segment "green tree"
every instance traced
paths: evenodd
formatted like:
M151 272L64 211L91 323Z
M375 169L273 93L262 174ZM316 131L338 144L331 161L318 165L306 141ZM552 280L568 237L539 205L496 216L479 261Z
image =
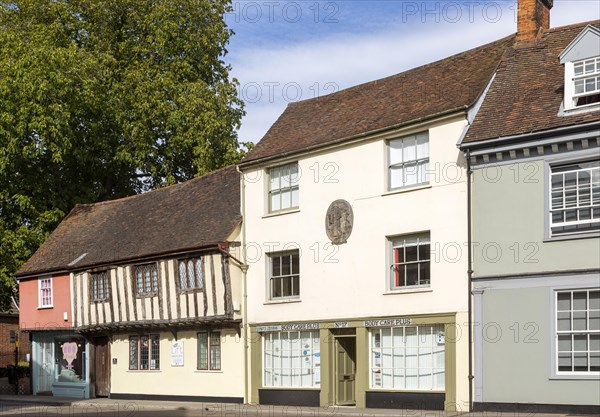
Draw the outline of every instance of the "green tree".
M236 132L243 114L243 104L237 95L237 81L230 78L230 67L224 61L231 32L222 19L231 7L229 0L17 0L0 2L0 307L6 307L12 292L12 275L35 250L75 204L116 198L183 181L237 161L245 154Z

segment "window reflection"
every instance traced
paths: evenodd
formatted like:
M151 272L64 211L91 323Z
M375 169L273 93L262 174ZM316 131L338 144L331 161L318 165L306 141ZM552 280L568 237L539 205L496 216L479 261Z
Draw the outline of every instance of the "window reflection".
M56 360L55 367L55 380L59 382L80 382L85 381L85 339L77 337L69 337L71 338L55 339L55 356Z

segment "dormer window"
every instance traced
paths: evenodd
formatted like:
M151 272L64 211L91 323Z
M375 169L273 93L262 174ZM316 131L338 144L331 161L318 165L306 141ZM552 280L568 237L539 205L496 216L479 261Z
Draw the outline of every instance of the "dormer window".
M578 107L591 104L600 103L600 57L590 59L576 62L573 63L573 99L572 107Z
M600 43L600 30L592 25L587 25L562 52L559 56L560 63L564 65L565 72L564 85L564 111L563 115L567 115L572 112L587 111L597 110L600 105L600 59L598 47Z

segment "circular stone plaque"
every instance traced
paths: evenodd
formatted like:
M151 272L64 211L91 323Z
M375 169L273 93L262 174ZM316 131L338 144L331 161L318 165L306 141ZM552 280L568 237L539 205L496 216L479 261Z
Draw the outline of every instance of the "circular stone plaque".
M353 211L351 205L346 200L340 199L331 203L327 211L325 222L326 232L332 244L338 245L346 243L352 231L353 225Z

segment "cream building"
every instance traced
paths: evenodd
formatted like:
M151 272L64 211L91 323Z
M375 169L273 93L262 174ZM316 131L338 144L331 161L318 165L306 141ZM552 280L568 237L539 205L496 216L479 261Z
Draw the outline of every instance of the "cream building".
M21 304L34 338L33 370L35 392L74 397L107 397L119 399L146 399L243 403L245 395L245 358L242 337L242 267L233 252L240 243L241 225L239 175L234 167L228 167L187 182L119 200L76 206L19 272L22 288L32 293L28 300L40 299L39 303ZM61 324L40 328L47 315ZM41 316L39 311L53 313Z
M247 313L250 335L250 399L253 403L318 406L341 405L390 408L467 410L469 399L467 241L467 206L465 161L456 146L468 126L504 50L512 43L511 37L419 68L323 97L291 104L249 155L241 162L243 227L249 305Z

